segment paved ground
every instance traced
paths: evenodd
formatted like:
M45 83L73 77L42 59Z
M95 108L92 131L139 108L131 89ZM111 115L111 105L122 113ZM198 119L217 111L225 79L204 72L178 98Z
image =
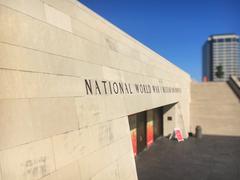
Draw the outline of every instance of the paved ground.
M170 141L165 138L160 138L149 150L142 153L136 158L136 162L139 180L240 180L240 137L210 136L204 136L202 139L190 138L184 142L178 143L175 141Z

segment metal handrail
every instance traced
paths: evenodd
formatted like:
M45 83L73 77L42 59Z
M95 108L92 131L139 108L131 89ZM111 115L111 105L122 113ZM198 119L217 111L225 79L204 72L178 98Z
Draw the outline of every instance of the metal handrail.
M240 83L239 79L235 76L230 76L228 83L240 100Z

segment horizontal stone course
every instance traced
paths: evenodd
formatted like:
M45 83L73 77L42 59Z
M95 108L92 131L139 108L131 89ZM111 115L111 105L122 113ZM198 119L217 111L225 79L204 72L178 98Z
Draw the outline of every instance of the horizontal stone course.
M89 58L87 61L91 61L96 62L95 60L90 58L92 53L88 54L87 52L87 56L84 55L84 52L82 55L78 54L81 56L74 56L76 58L78 58L86 60L86 56L88 58ZM45 47L48 47L50 44L53 45L55 44L47 41L49 41L49 39L45 41L48 43L45 43L43 42L46 40L43 38L40 39L43 41L41 42L45 44ZM65 42L64 44L68 44L66 42L69 41L70 41L71 37L70 36L66 34L64 42ZM63 39L64 36L60 37L58 37L58 32L59 32L56 28L56 32L54 36L55 37L59 40ZM52 48L47 48L47 52L48 51L51 49L54 50L51 52L59 54L56 48L52 47ZM81 41L85 44L86 48L83 49L88 50L89 48L87 44L88 44L88 41L83 41L85 40ZM51 31L43 31L47 33L45 34L43 35L47 37L47 36L52 34ZM75 49L73 48L77 46L71 46L71 48L60 48L65 50L66 52L66 49ZM64 52L60 54L63 55L68 56L69 53L68 52L64 53ZM36 48L40 50L44 50L44 48L38 47L34 47ZM78 38L74 36L73 36L76 42L78 39ZM132 58L136 59L140 59L138 58L136 58L132 57ZM34 24L34 21L32 21L32 24ZM44 25L40 27L44 28ZM91 48L94 48L94 46L91 46ZM168 63L165 63L165 65L168 65ZM173 75L176 72L172 72ZM24 29L20 28L21 29L22 29L24 33ZM78 47L80 47L79 44L78 42ZM34 31L37 32L38 30ZM21 33L21 30L20 32L17 33ZM93 58L96 57L95 55ZM33 25L32 25L30 26L35 26ZM32 33L31 33L29 34L34 34ZM100 48L99 45L98 48ZM124 49L129 49L127 48L126 48ZM73 53L70 54L73 55ZM39 34L38 32L37 34ZM12 36L14 36L13 34ZM32 39L34 39L33 37ZM72 42L71 44L73 44ZM25 44L24 46L26 46ZM33 47L35 46L31 46ZM86 52L88 51L84 51ZM99 57L98 55L97 57ZM29 22L30 24L30 21ZM41 25L41 22L40 23ZM39 36L40 38L40 35ZM102 53L102 50L101 51ZM158 63L159 65L159 62Z
M57 97L80 97L84 95L85 91L84 82L82 78L78 77L74 77L57 75L47 74L41 73L27 72L12 70L0 69L0 78L1 84L0 95L0 99L25 98Z
M78 124L77 113L75 107L75 103L73 98L52 98L48 99L33 99L11 100L0 100L0 122L1 126L0 137L0 150L18 145L45 138L51 136L69 131L78 129Z
M55 171L54 157L53 152L51 141L50 139L44 139L46 140L39 141L29 144L21 146L15 148L0 152L0 161L2 172L2 178L5 180L11 180L15 179L19 180L34 179L39 179L54 171Z
M29 1L27 0L0 0L0 4L3 6L6 6L17 11L21 12L30 16L41 20L45 20L45 15L43 2L40 0Z

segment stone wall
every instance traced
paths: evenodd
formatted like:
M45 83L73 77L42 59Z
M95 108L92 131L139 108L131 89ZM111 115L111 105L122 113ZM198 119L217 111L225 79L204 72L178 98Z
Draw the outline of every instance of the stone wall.
M127 115L173 103L178 103L177 113L182 116L184 133L189 131L189 107L190 79L189 75L140 43L75 0L0 0L0 180L34 180L39 179L44 180L109 179L120 179L125 180L137 179L135 164L132 148ZM119 93L111 92L109 88L105 91L104 81L117 84ZM132 90L121 92L119 84L129 86ZM92 82L92 93L87 93L88 87L86 82ZM178 116L175 117L174 124L178 123ZM136 85L142 86L138 93ZM99 87L95 87L97 82Z

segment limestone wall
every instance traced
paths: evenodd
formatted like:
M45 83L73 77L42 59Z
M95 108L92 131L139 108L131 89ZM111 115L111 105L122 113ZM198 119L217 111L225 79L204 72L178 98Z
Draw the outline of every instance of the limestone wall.
M137 178L127 116L141 111L177 102L179 107L177 112L181 114L184 124L185 131L189 131L189 90L190 76L162 57L155 53L90 10L75 0L0 0L0 180L62 180L91 179L95 180L102 179L106 180L111 179L131 180ZM105 93L104 81L117 84L119 93L111 92L109 86ZM132 90L121 92L119 83L130 87ZM87 93L86 81L92 83L92 93ZM138 93L135 85L141 85L142 89ZM154 86L160 89L153 92ZM149 85L151 90L146 90ZM97 81L99 88L95 86Z

